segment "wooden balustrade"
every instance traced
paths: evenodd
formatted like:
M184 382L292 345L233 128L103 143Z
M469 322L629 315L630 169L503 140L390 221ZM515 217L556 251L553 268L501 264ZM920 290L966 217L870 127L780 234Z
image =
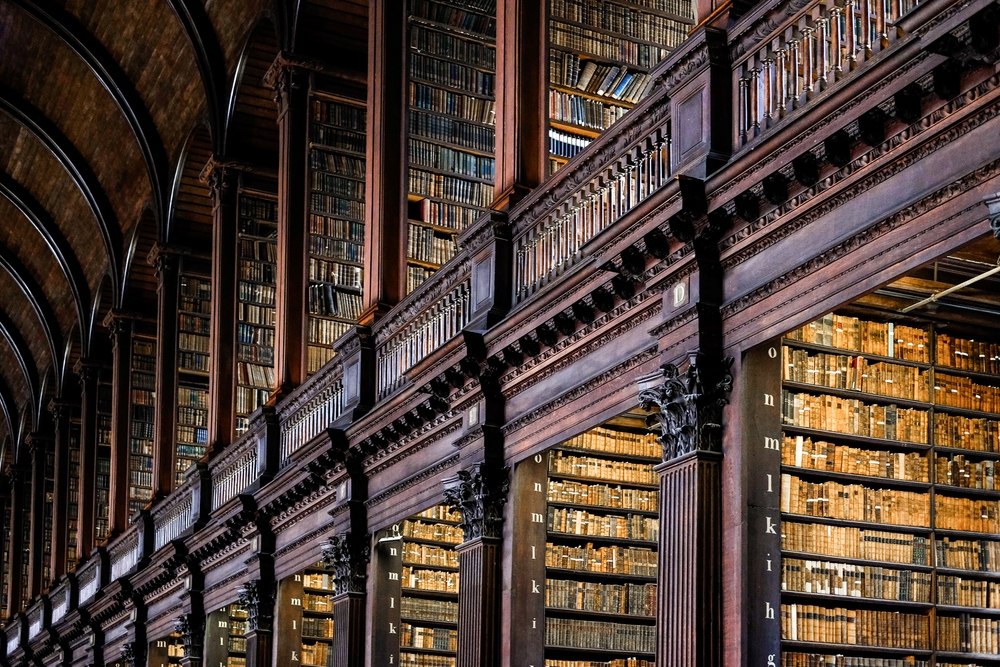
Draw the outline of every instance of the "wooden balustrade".
M285 466L292 454L330 426L330 425L344 413L346 396L342 377L326 378L328 384L298 407L282 415L280 423L281 455L281 467Z
M670 142L669 119L665 117L651 123L651 105L646 104L643 112L632 111L557 174L565 184L585 180L578 187L563 188L565 193L537 219L515 217L514 276L515 303L526 300L578 263L583 256L586 244L670 181ZM550 195L561 188L556 187L541 189L517 207L518 211L532 210L543 194ZM639 135L620 151L606 150L618 138L629 137L631 132ZM582 179L572 172L590 170L591 175ZM593 160L605 161L593 168ZM666 100L656 100L655 104L666 105Z
M835 84L853 75L877 54L890 47L900 37L896 22L917 5L917 0L814 0L786 24L776 29L745 57L735 63L734 74L737 84L736 108L737 132L736 150L749 144L794 111L807 105L817 96Z
M78 605L84 605L93 599L99 590L101 585L101 564L99 558L93 558L82 565L78 572L77 576L79 589L78 598Z
M218 458L210 464L212 485L212 511L216 510L237 496L255 481L258 475L258 454L257 437L254 432L250 431Z
M193 501L190 482L175 490L167 500L159 505L153 513L154 539L154 549L158 550L180 535L193 524Z
M141 542L137 524L133 524L130 529L111 545L109 549L110 577L112 581L119 579L131 571L139 562L141 558Z
M54 625L63 619L70 610L71 583L65 580L60 585L56 587L50 595L51 609L51 623Z
M44 615L44 601L38 598L28 609L26 614L28 625L28 637L29 641L33 639L41 633L44 627L45 620Z

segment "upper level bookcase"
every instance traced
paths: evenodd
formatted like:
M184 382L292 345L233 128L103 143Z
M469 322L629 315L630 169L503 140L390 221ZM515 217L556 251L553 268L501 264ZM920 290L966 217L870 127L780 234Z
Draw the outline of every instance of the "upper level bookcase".
M693 3L688 0L549 0L549 170L553 174L646 96L651 81L650 72L666 55L686 38L694 23Z
M152 498L153 437L155 413L156 339L135 335L132 341L128 478L128 512L130 516L145 507Z
M178 373L177 420L174 459L175 485L179 487L188 468L204 455L208 437L208 383L211 303L211 283L208 277L188 272L179 275L178 334Z
M96 543L101 544L109 537L110 522L110 512L111 445L113 390L108 371L103 368L99 373L97 387L97 449L95 487L94 535Z
M441 0L410 0L408 17L409 57L409 140L409 215L407 246L407 293L411 292L458 252L457 235L486 213L493 199L495 135L494 129L496 34L496 0L474 0L464 3L454 3Z

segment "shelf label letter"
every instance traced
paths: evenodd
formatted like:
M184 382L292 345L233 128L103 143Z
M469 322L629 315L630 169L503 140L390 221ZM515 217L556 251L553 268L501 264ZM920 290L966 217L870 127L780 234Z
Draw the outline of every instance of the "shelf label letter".
M531 512L531 518L532 522L542 523L544 522L544 518L542 514L533 512L532 514Z
M765 534L777 534L775 528L777 527L772 522L772 520L770 516L766 517L766 527Z
M765 445L765 449L780 450L779 443L778 439L764 436Z
M532 586L531 584L533 594L540 594L540 590L537 584L536 580L532 580Z
M540 493L544 491L540 482L535 482L534 485L534 491Z
M399 579L399 574L395 572L390 572L388 573L389 577L389 581L398 581Z
M767 406L774 406L774 395L765 393L764 396L764 404Z
M765 618L771 620L775 619L775 610L771 606L769 602L765 602L766 607L765 610Z

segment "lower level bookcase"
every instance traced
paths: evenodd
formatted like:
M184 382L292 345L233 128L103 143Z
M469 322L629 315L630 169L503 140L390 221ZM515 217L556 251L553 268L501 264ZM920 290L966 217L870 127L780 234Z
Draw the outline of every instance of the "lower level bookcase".
M749 603L761 613L751 616L750 636L762 638L749 659L774 660L779 651L781 667L987 667L1000 664L1000 489L994 481L1000 414L977 410L1000 385L1000 377L956 368L938 331L947 325L947 348L964 346L960 324L923 320L892 313L853 308L827 316L749 352L745 359L744 445L750 458L748 566L761 577L760 595ZM968 383L950 381L961 374Z
M513 495L517 507L514 530L520 544L514 557L515 579L521 583L513 594L515 633L528 639L512 649L512 661L556 667L650 667L654 663L656 622L657 558L659 534L659 478L653 467L662 460L661 449L639 415L627 414L521 462L515 472Z

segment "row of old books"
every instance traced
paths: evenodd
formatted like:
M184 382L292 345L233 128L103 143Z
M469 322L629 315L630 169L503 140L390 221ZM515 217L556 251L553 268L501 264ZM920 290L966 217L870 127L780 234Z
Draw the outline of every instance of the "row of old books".
M630 658L621 658L608 661L580 660L560 660L546 659L545 663L545 667L655 667L654 661L632 657Z
M308 268L308 276L311 281L325 282L344 287L355 289L361 289L363 276L361 267L338 262L310 257Z
M917 401L929 401L930 372L910 366L881 362L872 362L865 357L810 352L785 346L783 350L784 380L832 388L852 390Z
M937 413L934 420L935 445L982 451L995 452L1000 451L1000 421L983 418Z
M435 523L431 523L407 519L403 522L402 531L402 535L406 537L456 544L462 543L463 538L463 532L459 527L447 524Z
M659 511L659 491L598 484L591 484L562 480L549 480L547 499L551 502L564 503L621 509L629 509L649 511Z
M255 346L260 350L270 350L274 344L274 331L273 327L267 327L248 324L237 324L237 342ZM250 350L245 350L239 349L239 358L243 360L265 362L263 356L259 357L253 356Z
M831 313L785 335L789 339L843 349L858 351L865 354L891 357L925 363L930 363L930 343L928 331L920 328L892 323L868 321L853 317Z
M929 465L927 457L921 453L892 452L840 445L820 440L813 441L810 437L799 436L784 436L782 451L782 464L809 469L910 481L929 482Z
M206 335L201 335L186 333L182 331L178 333L178 347L180 350L207 353L209 352L209 344L210 338Z
M549 129L548 135L549 139L549 150L550 154L560 157L567 158L572 158L587 147L591 141L589 138Z
M654 616L656 608L656 584L634 584L630 583L622 585L607 583L585 582L556 579L546 579L545 605L552 608L643 616Z
M434 270L419 266L409 265L411 266L407 266L407 293L412 292L430 277L434 272Z
M598 57L621 62L646 69L653 68L668 52L668 48L673 48L680 44L686 36L687 30L669 31L660 46L635 42L625 38L597 33L586 28L558 21L552 19L549 32L551 45L586 52Z
M272 285L263 285L263 284L240 281L238 283L238 299L241 301L253 302L261 305L275 305L275 287Z
M985 540L965 540L946 537L938 537L935 541L934 548L936 564L939 567L987 572L1000 572L1000 542Z
M657 484L658 478L650 465L636 462L574 455L560 451L551 451L549 457L549 473L559 475L568 475L608 481L642 484Z
M491 71L495 71L496 50L494 46L488 42L470 39L436 29L430 29L418 24L413 24L410 29L410 47L416 51L444 57L459 62Z
M992 581L973 580L951 575L938 574L937 581L937 604L1000 609L1000 583Z
M262 221L272 222L277 219L277 202L253 197L241 197L239 203L239 216Z
M780 667L927 667L927 661L910 657L897 658L893 657L864 657L837 655L813 654L782 651ZM938 667L945 667L944 663L938 662Z
M314 667L326 667L331 664L332 652L330 649L330 645L324 642L318 642L314 643L303 643L301 653L301 664L305 666Z
M458 603L451 601L423 599L410 597L402 597L400 601L400 613L402 618L407 618L435 622L457 622L458 612Z
M322 145L324 148L350 152L361 155L365 153L365 134L358 132L346 131L338 128L312 123L310 127L310 137L312 142Z
M547 618L545 641L547 646L584 648L642 653L653 653L655 646L655 626L608 622Z
M337 147L330 147L330 151L313 148L310 152L310 166L312 170L334 173L358 179L365 179L365 162L363 158L347 154L332 152Z
M414 260L441 265L445 264L457 254L459 250L455 235L450 234L444 235L436 234L434 229L420 225L408 224L407 258Z
M456 568L458 567L458 554L452 549L446 549L431 545L408 542L403 545L402 556L404 563L412 565L421 565Z
M203 450L203 446L207 444L207 429L181 425L178 425L177 430L178 450L178 454L188 452L184 455L191 457L199 457L204 451L197 451L182 449L184 443L190 444L195 443L202 446L197 449Z
M205 317L201 317L193 316L181 313L178 318L178 324L179 330L187 332L207 335L209 332L209 319Z
M256 364L239 362L237 369L237 374L238 382L243 385L264 388L271 388L274 384L274 370L272 366L267 366Z
M207 391L200 389L193 389L180 387L178 398L179 407L178 410L178 423L183 425L204 427L207 426Z
M351 220L345 220L319 215L311 215L309 222L309 233L313 235L332 237L349 241L355 244L364 244L364 223Z
M1000 501L993 500L960 498L942 495L939 493L935 495L935 528L975 532L1000 533Z
M829 608L817 605L795 604L781 604L781 615L782 638L794 641L829 643L894 648L929 649L928 616L908 613L837 607Z
M630 71L627 66L581 59L578 54L552 49L550 53L550 82L555 85L579 90L589 95L600 96L630 104L638 103L645 95L651 80L650 75L639 71Z
M334 285L328 283L310 284L307 293L307 302L308 312L313 315L333 316L356 321L360 316L362 308L362 300L361 295L342 291L335 289Z
M495 165L492 157L476 155L444 146L412 138L409 142L408 153L411 166L418 166L445 171L456 174L493 182Z
M975 382L968 378L951 376L938 372L935 376L935 386L934 399L936 403L965 409L996 413L1000 411L1000 388Z
M310 318L308 329L308 342L324 345L331 345L351 328L352 324L344 322L333 320L317 318Z
M495 101L484 97L478 97L421 83L411 82L409 89L409 103L412 107L488 125L493 125L495 121Z
M270 394L270 389L245 386L238 386L236 393L236 411L239 416L247 417L251 414L261 405L268 401ZM245 429L246 424L242 425Z
M334 590L334 575L324 572L309 572L302 575L302 579L303 587L307 588L327 590Z
M430 649L446 651L456 651L458 634L456 629L413 626L406 622L400 624L400 646Z
M657 441L656 433L638 433L614 430L609 428L597 427L564 442L564 446L608 453L635 456L642 456L658 459L662 458L662 447Z
M936 364L967 370L993 374L1000 374L1000 344L991 342L968 340L953 337L939 332L936 336Z
M488 207L493 201L493 186L487 183L472 181L456 177L433 173L417 169L409 169L409 193L430 197L445 198L461 203L482 207Z
M276 245L273 241L267 240L248 239L244 238L239 241L239 254L240 258L258 260L268 262L277 262L277 249Z
M329 173L321 171L313 171L311 177L311 185L313 189L325 192L329 194L356 199L363 200L365 196L365 182L353 178L340 176L334 173Z
M276 266L274 263L257 261L246 259L241 259L239 263L238 276L240 280L251 281L273 285L276 280Z
M409 130L413 135L444 142L456 146L483 152L492 152L495 142L495 131L492 127L479 123L471 123L465 122L445 116L436 115L417 110L411 110L409 114Z
M346 216L363 223L365 214L364 202L343 198L314 191L310 196L310 208L313 213L337 216Z
M260 219L241 217L238 226L238 231L241 237L254 237L259 239L272 240L276 241L277 235L277 227L276 218L272 219Z
M430 519L438 521L443 521L457 523L462 520L462 515L457 511L452 511L448 505L435 505L420 512L412 516L413 519Z
M942 651L965 652L985 654L1000 654L1000 620L973 616L964 613L957 617L948 617L938 616L936 637L938 650Z
M333 612L333 595L323 595L308 593L304 593L303 598L303 608L308 611L319 612ZM320 586L314 587L328 590L332 590L332 583L330 588Z
M270 326L274 326L275 322L275 307L257 305L257 304L240 301L238 303L237 314L240 321L256 325Z
M366 112L364 107L344 104L319 98L312 98L312 121L338 126L342 128L364 132L366 127Z
M926 527L930 525L930 494L890 489L877 489L858 484L842 484L833 480L815 483L805 481L794 475L781 474L781 511L792 514L877 523ZM938 526L942 528L941 517L942 507L949 503L942 503L942 497L937 495ZM973 502L963 499L947 499L963 502ZM962 510L972 509L963 505Z
M656 577L657 565L657 553L650 548L613 546L597 547L590 543L580 547L557 545L546 543L545 567L571 570L652 577Z
M467 208L460 205L434 201L428 199L424 199L414 208L418 221L457 231L461 231L473 225L484 214L483 210Z
M481 69L444 61L434 58L415 54L411 57L410 66L410 73L412 78L429 83L448 87L461 91L465 91L481 96L492 98L494 94L495 74Z
M420 654L403 651L399 656L399 663L400 667L455 667L456 663L456 658L452 656L428 654Z
M978 462L967 460L964 455L954 455L942 456L938 455L936 459L935 468L935 483L977 489L1000 490L1000 486L996 485L1000 474L995 474L995 468L1000 468L1000 462L986 460ZM1000 469L996 469L996 473L1000 473Z
M638 515L626 515L628 516L594 514L584 510L548 507L548 528L551 532L592 537L605 537L649 541L658 541L659 519Z
M687 23L630 8L623 5L592 0L577 2L570 0L551 0L551 17L583 24L602 30L623 35L628 38L674 47L684 40L691 28Z
M782 590L841 596L927 603L931 601L932 573L871 566L794 558L782 557Z
M555 120L591 129L602 130L606 129L623 116L629 110L623 107L605 103L599 100L592 100L575 95L555 90L550 90L549 97L549 118Z
M812 394L798 393L782 390L782 413L784 423L789 425L882 439L898 440L927 445L929 420L927 410L901 408L893 404L883 405L868 403L860 400L824 395L817 396Z
M339 238L332 238L315 234L310 234L308 242L308 252L313 255L321 256L325 258L341 260L359 263L363 261L363 248L361 244Z
M183 370L193 371L203 373L209 372L209 355L206 353L197 353L181 351L178 354L178 360L179 368Z
M495 13L495 3L481 0L477 3L470 3L469 8L475 7L475 11L429 0L411 0L411 12L413 16L429 20L442 25L455 27L467 32L474 32L486 37L495 38L496 30L496 19L489 14Z
M307 637L332 638L334 629L333 620L328 618L314 618L306 617L302 619L302 634Z

